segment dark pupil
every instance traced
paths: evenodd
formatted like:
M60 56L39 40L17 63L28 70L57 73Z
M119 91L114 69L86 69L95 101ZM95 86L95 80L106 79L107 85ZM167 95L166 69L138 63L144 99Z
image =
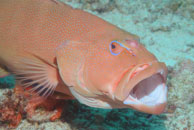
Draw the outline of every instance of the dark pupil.
M113 44L111 45L112 49L115 49L117 47Z

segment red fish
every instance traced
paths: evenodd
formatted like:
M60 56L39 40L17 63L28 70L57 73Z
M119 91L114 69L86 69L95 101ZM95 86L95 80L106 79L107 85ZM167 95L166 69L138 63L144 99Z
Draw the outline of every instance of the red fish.
M167 92L166 82L167 74L167 68L164 63L159 62L154 55L147 51L140 42L138 36L134 35L119 28L105 21L98 17L83 11L79 9L75 9L61 2L50 0L0 0L0 63L1 69L0 77L9 73L14 75L18 81L18 86L28 88L29 92L36 93L43 98L56 94L63 94L65 99L71 99L74 97L82 103L92 107L105 108L132 108L144 112L154 114L160 114L164 109L166 104Z

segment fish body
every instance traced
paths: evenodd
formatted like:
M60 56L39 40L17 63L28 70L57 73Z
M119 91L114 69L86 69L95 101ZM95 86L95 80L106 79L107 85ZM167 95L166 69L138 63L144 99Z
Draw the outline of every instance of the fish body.
M27 88L43 97L52 96L52 93L60 93L65 95L63 99L73 99L74 97L82 103L92 107L105 108L132 108L144 112L154 114L158 114L162 112L166 104L167 89L166 85L167 69L164 63L158 62L155 56L146 50L139 40L138 36L125 31L105 21L98 17L83 11L79 9L75 9L61 2L50 0L0 0L0 64L1 70L5 70L14 75L20 86Z

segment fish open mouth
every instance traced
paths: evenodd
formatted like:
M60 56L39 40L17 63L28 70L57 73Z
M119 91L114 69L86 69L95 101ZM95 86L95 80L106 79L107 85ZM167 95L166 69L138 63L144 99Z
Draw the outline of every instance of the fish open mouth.
M149 106L155 106L166 102L167 88L165 85L163 77L161 74L162 73L157 73L153 75L145 79L144 79L138 83L133 88L130 92L128 96L124 101L123 103L127 105L134 104L138 105L139 104Z

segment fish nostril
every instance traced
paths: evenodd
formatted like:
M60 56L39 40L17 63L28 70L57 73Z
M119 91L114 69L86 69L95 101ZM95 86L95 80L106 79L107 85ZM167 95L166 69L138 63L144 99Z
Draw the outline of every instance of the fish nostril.
M129 45L135 48L137 48L139 46L139 42L136 40L132 40L126 39L125 42Z

